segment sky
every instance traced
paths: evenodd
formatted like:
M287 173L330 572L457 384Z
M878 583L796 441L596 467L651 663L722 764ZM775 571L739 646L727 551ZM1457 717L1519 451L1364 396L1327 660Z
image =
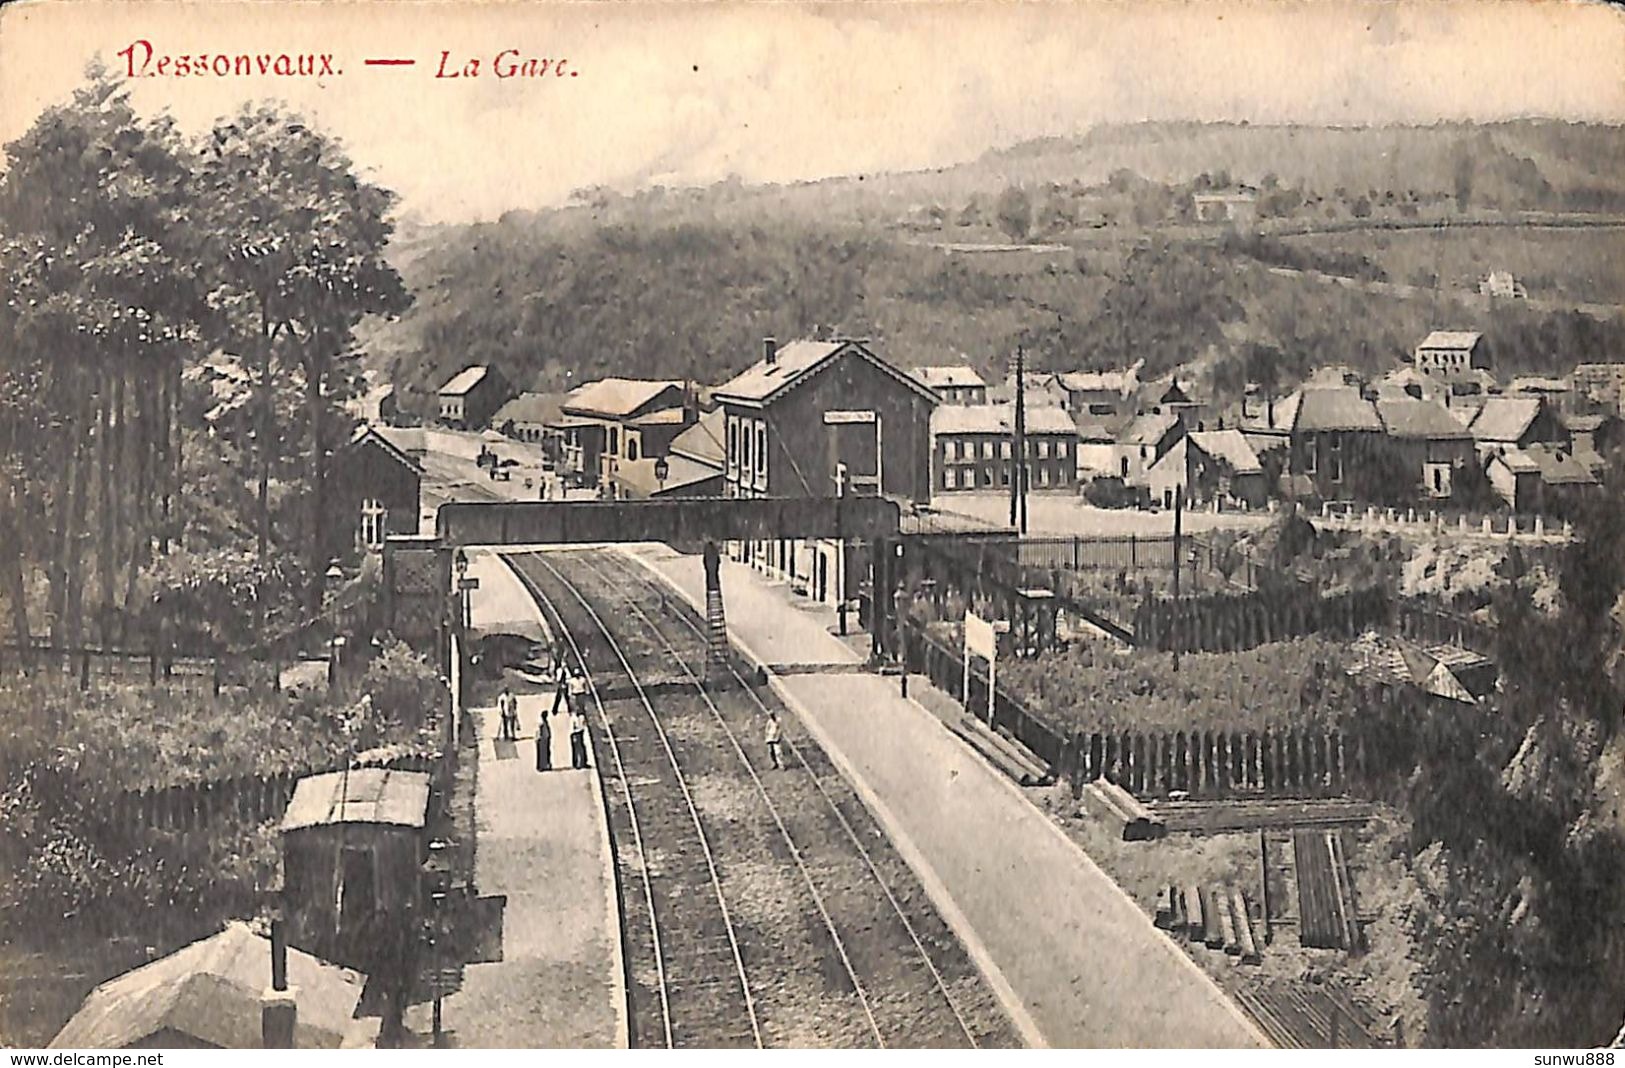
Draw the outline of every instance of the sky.
M1538 116L1625 123L1625 9L1555 0L1389 0L1379 3L1279 0L946 3L848 0L842 3L374 3L363 0L179 3L36 0L0 8L0 142L20 136L46 106L66 101L96 55L129 81L133 101L144 113L170 112L187 130L199 130L250 100L285 100L342 140L369 177L401 193L403 211L427 221L467 221L560 204L582 186L701 185L734 176L749 182L779 182L950 165L1032 137L1077 135L1098 124L1159 118L1343 125ZM141 40L152 46L151 72L161 56L276 56L328 55L335 73L307 78L244 74L143 75ZM493 63L507 49L511 58L550 60L546 76L498 78ZM477 59L478 76L439 77L444 52L448 74ZM367 59L415 59L412 66L365 66Z

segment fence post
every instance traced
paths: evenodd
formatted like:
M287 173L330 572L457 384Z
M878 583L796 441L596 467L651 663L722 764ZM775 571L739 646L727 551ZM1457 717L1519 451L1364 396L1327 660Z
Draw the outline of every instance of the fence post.
M217 655L213 660L212 669L212 692L213 696L218 697L221 690L221 666L220 659Z
M79 673L79 687L82 692L88 691L89 687L90 655L87 649L82 648L80 652Z

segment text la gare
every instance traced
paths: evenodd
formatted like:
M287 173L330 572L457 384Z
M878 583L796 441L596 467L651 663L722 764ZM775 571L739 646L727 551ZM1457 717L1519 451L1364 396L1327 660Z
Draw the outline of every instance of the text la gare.
M525 78L532 79L547 77L562 78L578 77L577 71L569 67L568 60L562 58L554 59L525 56L519 49L507 49L498 53L491 61L488 69L499 79ZM442 50L435 78L447 79L479 77L483 73L481 60L477 58L456 59L450 51Z

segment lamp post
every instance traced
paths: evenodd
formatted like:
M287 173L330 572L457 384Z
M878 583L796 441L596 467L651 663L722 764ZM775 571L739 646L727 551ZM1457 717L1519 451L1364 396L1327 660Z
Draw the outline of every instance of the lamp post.
M653 470L659 492L663 492L666 481L669 476L669 462L664 456L655 458Z
M454 557L454 568L457 580L457 588L459 599L459 629L466 629L469 624L468 615L469 595L466 580L469 567L469 561L465 550L460 547L456 551Z
M343 572L335 558L323 574L327 595L330 599L331 609L328 672L328 684L330 689L338 683L338 664L344 640L340 633L338 587L343 578Z

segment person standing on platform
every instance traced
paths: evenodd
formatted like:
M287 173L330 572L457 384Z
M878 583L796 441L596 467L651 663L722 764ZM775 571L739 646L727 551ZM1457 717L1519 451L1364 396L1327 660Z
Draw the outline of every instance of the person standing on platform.
M586 733L587 723L583 706L572 700L570 716L570 733L572 768L583 769L587 767Z
M776 710L770 708L767 712L767 721L765 731L765 740L768 750L772 767L777 770L783 770L784 766L782 762L781 753L782 742L780 725Z
M570 705L569 690L572 679L571 673L566 670L561 661L555 675L556 683L555 694L550 713L554 715L559 713L561 706L568 712Z
M546 709L539 709L535 740L535 751L536 771L541 772L551 770L551 735L550 716Z
M512 741L517 739L516 707L516 701L509 689L505 686L498 696L497 703L497 709L499 713L499 740L505 740Z

